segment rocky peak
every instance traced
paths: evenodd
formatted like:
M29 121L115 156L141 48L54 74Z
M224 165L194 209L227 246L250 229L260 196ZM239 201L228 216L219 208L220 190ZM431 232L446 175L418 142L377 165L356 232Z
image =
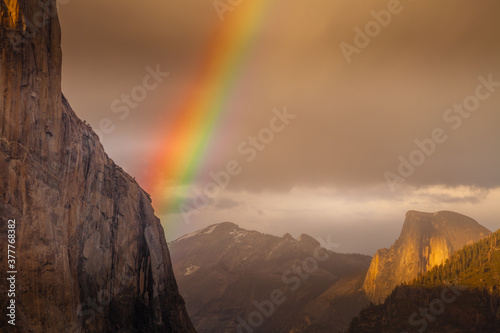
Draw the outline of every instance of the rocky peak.
M201 233L206 232L210 230L213 232L214 230L216 233L220 233L229 232L235 230L241 230L241 229L237 224L230 222L223 222L221 223L220 223L209 226L201 231Z
M480 237L486 237L491 232L471 218L458 213L447 211L442 211L433 213L429 213L413 211L409 211L406 216L400 237L401 240L408 239L417 239L424 240L433 237L439 237L446 238L449 242L451 247L457 249L462 247L469 242L471 242L469 234L476 234Z
M451 256L453 252L472 242L480 239L489 235L491 232L469 217L457 213L446 211L431 213L409 211L406 215L401 234L398 239L390 249L380 249L373 258L366 278L363 287L368 296L375 302L381 302L398 284L411 281L420 274L424 273L434 266L442 263Z
M297 240L299 242L305 243L312 246L320 246L320 245L319 241L318 241L314 238L306 234L301 234Z

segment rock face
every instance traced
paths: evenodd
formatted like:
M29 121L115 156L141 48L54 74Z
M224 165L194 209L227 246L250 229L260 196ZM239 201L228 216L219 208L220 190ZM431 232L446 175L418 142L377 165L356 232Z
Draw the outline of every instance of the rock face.
M195 332L185 309L183 300L178 291L163 230L152 209L149 197L130 176L108 158L96 135L89 126L78 119L61 92L61 62L60 33L55 0L0 0L0 64L0 255L2 276L7 270L7 219L16 219L17 288L16 293L16 327L6 324L7 295L3 291L0 295L1 312L0 331L38 332ZM6 290L5 279L2 278L2 290Z
M382 302L398 284L410 282L420 274L427 272L432 267L443 263L457 250L468 244L487 236L492 233L472 219L460 214L446 211L435 213L425 213L413 211L408 211L400 237L390 249L380 249L373 258L363 286L364 291L373 302L378 303Z
M371 258L363 255L348 254L340 254L322 249L318 241L306 234L295 239L287 233L283 238L242 229L235 224L226 222L214 225L180 238L170 244L173 266L181 292L185 298L188 311L199 333L248 332L252 329L256 332L324 332L336 332L347 329L351 318L355 316L367 302L360 289ZM282 303L273 305L273 309L269 312L269 301L274 290L281 290L284 299ZM268 310L260 311L255 302L265 305ZM246 321L249 326L245 328L241 321Z
M500 332L500 230L493 234L473 244L456 251L446 263L437 267L422 275L412 283L396 287L383 304L377 305L372 304L363 310L352 322L348 332L352 333L407 332Z

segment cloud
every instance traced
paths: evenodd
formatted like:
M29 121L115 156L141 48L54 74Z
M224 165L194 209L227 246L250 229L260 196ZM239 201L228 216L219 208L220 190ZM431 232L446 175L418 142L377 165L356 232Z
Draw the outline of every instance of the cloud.
M414 192L413 195L421 199L436 202L437 204L460 203L466 203L477 204L487 199L490 192L490 189L462 186L450 188L451 187L437 186L429 187L419 189Z
M335 251L346 252L360 252L373 255L377 249L390 246L400 233L407 210L414 210L428 212L435 212L444 210L455 211L471 217L490 230L497 230L500 226L498 219L498 200L500 200L500 188L490 190L471 187L462 187L454 188L442 186L435 186L418 189L406 187L400 194L401 199L397 200L377 194L374 189L368 194L356 194L354 190L344 194L338 190L329 190L325 188L297 188L288 192L274 192L264 191L259 193L230 191L223 193L223 197L228 197L240 204L230 209L219 209L214 205L201 210L198 215L194 216L190 224L185 224L179 215L179 221L171 220L167 223L180 226L178 232L166 236L172 239L221 221L231 221L243 228L280 236L288 232L297 238L302 232L317 238L326 234L332 234L332 241L343 245Z
M234 208L239 206L243 203L229 198L222 198L218 200L217 200L215 204L215 208L218 209L222 210Z
M245 171L230 183L233 190L289 190L295 186L328 186L343 188L374 186L384 182L383 172L397 170L399 155L407 157L415 148L414 140L427 138L435 127L443 127L450 138L406 182L413 186L447 185L493 188L500 185L498 143L500 128L500 90L454 132L442 119L444 111L475 91L478 76L491 74L500 82L500 47L497 41L500 25L496 15L500 9L499 1L488 0L475 3L450 1L404 3L405 8L350 64L346 63L338 45L343 41L352 43L356 26L363 27L371 18L370 11L386 8L387 1L378 0L361 4L315 0L311 2L284 6L262 23L244 70L234 85L234 94L227 99L226 124L233 129L215 132L207 154L218 155L202 172L221 169L230 158L245 162L237 150L239 142L255 135L268 124L271 110L284 106L300 116L250 164L245 165ZM219 21L210 3L174 1L137 3L129 0L102 2L91 0L84 3L72 2L61 9L64 34L65 69L64 89L78 113L95 125L106 114L112 101L138 83L144 74L144 66L158 64L172 73L162 90L156 92L126 121L120 123L110 142L132 147L129 151L110 146L109 152L118 163L130 165L130 172L140 180L147 164L136 162L144 150L134 142L141 141L155 145L158 118L173 114L198 65L204 58L206 44ZM93 29L80 29L86 16L81 13L93 13Z
M363 28L372 18L370 11L386 8L387 0L362 1L341 1L319 0L286 2L281 0L267 13L231 87L231 92L224 101L225 108L203 154L208 157L199 165L194 186L202 189L210 173L225 170L228 160L237 160L244 171L231 179L229 186L215 201L210 201L187 226L176 209L162 219L167 227L179 226L166 237L179 236L210 224L230 220L246 228L279 235L289 232L297 236L303 233L319 236L333 232L343 251L372 253L377 248L390 245L397 236L406 210L438 211L453 210L471 216L491 229L497 228L500 175L500 155L498 149L500 134L500 89L491 96L455 130L443 118L445 111L474 93L480 76L491 76L500 82L499 1L403 1L405 9L347 65L339 46L341 42L353 43L355 26ZM116 121L116 130L106 138L104 145L111 157L141 182L154 166L151 162L160 150L158 138L165 135L165 123L171 122L194 79L199 64L206 60L207 44L220 23L210 1L167 0L163 1L89 0L70 2L59 10L63 31L63 90L77 113L98 129L101 118L115 116L110 107L113 101L143 81L146 66L157 66L171 73L168 79L123 121ZM397 174L401 156L407 159L418 148L414 140L428 139L435 128L441 128L449 138L391 193L384 176L387 171ZM238 144L258 135L269 124L273 109L285 107L298 117L250 162L238 150ZM182 202L191 203L197 198L181 188ZM157 179L167 187L178 183L170 179ZM86 23L92 16L92 26Z

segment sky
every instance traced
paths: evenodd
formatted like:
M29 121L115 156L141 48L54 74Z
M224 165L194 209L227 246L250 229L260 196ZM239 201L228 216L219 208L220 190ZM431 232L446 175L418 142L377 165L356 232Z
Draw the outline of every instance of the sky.
M248 23L251 36L234 72L234 79L223 96L224 108L206 143L205 153L189 182L178 182L155 171L158 158L172 130L176 115L180 113L218 31L235 15L240 15L252 5L239 4L221 14L214 6L231 2L204 0L144 0L140 2L128 0L73 0L59 6L63 37L63 91L76 113L98 131L108 154L152 194L153 204L164 226L168 241L215 223L231 221L244 228L281 236L287 232L296 237L303 233L332 240L339 245L335 251L374 254L377 249L391 246L400 233L406 210L430 211L451 210L470 216L491 230L499 229L500 169L500 4L497 0L385 1L272 0L265 2L256 19ZM156 84L125 113L114 112L122 97L143 86L145 78L154 71L161 73ZM172 188L185 208L163 210L159 204L164 198L154 188ZM215 174L224 186L213 187Z

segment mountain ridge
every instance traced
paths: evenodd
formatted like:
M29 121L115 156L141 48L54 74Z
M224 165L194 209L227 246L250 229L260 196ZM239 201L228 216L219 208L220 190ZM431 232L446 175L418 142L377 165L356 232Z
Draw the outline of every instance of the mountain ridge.
M185 298L188 311L198 331L202 333L214 332L233 332L239 328L244 331L238 319L245 320L256 310L254 302L264 302L268 300L272 291L280 290L286 299L284 303L276 305L272 316L266 318L255 330L279 332L316 332L315 327L335 326L334 331L346 330L351 319L369 301L357 292L362 285L354 281L363 281L370 259L367 255L340 254L323 249L318 241L310 236L303 234L296 239L288 233L280 237L243 229L232 223L221 223L212 225L182 237L171 243L172 260L180 290ZM329 300L344 297L352 301L344 316L337 315L330 305ZM309 309L317 308L317 304L326 305L325 310L316 316L312 315ZM339 282L338 288L333 287Z

